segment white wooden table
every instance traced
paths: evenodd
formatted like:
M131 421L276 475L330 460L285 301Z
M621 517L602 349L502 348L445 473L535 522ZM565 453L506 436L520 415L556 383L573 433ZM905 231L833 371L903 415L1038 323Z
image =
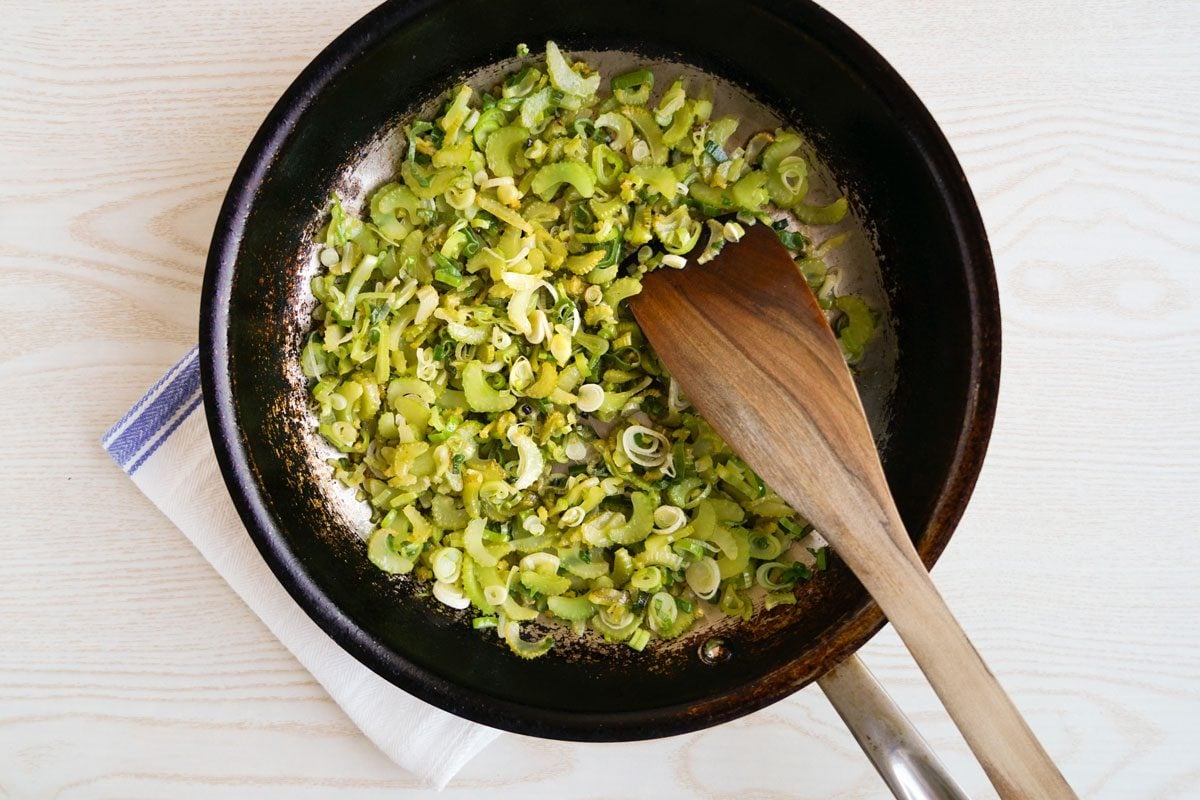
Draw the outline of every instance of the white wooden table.
M317 51L369 6L348 0L201 0L146 3L4 0L0 74L0 513L0 798L316 798L417 796L413 780L379 754L181 536L122 475L97 445L98 436L193 342L206 247L224 188L253 131L282 90ZM923 98L952 141L979 198L995 252L1005 318L1003 391L989 458L970 509L934 576L964 624L1081 796L1109 798L1200 797L1200 90L1200 4L1193 2L831 2L827 5L880 49ZM622 745L577 745L505 736L461 773L444 796L548 798L879 798L885 791L815 687L741 721L672 740ZM864 650L868 661L976 797L993 793L895 637L886 630Z

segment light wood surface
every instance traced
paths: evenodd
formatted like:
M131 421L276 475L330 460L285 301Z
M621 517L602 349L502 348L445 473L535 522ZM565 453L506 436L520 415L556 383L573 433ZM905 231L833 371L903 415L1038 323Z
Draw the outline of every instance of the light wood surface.
M368 4L337 1L200 0L150 3L6 0L0 66L0 304L6 345L0 352L0 520L0 798L266 798L413 797L412 780L377 753L201 558L99 450L97 438L195 340L202 263L221 195L254 129L296 72ZM1200 346L1200 6L1193 2L831 2L825 4L873 43L914 87L949 136L978 196L995 251L1005 322L1003 387L993 443L974 500L933 578L1069 780L1086 798L1193 798L1200 794ZM549 798L884 798L883 786L816 687L740 721L690 736L640 744L578 745L505 736L469 766L443 796ZM982 772L890 628L866 647L863 656L974 797L993 797Z
M661 270L645 277L641 294L630 299L631 308L658 356L702 415L780 497L814 525L865 586L910 651L1003 800L1038 798L1069 800L1076 796L974 647L933 584L910 539L888 487L868 421L840 347L815 296L773 230L759 224L703 266L690 261L685 271ZM729 387L754 387L752 392L738 392Z

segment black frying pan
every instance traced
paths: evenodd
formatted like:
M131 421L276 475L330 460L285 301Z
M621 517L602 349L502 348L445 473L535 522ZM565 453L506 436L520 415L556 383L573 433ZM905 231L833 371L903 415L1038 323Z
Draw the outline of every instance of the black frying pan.
M906 526L927 566L941 554L966 504L984 456L998 388L1000 324L993 270L983 225L961 169L938 128L909 88L874 50L829 14L808 2L449 0L385 4L362 19L318 56L278 102L251 143L221 209L205 276L200 332L206 410L220 467L247 528L280 582L325 631L371 669L418 697L469 719L529 735L582 740L628 740L683 733L738 717L785 697L829 670L866 642L884 619L840 561L803 588L797 605L781 607L720 631L730 657L710 664L697 653L707 633L639 654L627 648L558 647L542 659L521 662L493 637L483 637L449 610L412 595L412 587L372 567L356 534L353 515L319 458L297 361L311 306L306 279L313 232L331 189L356 190L347 168L406 112L449 87L454 77L508 58L519 41L537 50L550 37L572 50L619 50L682 61L740 85L809 136L838 180L848 189L857 214L873 227L894 334L896 384L875 423L891 488Z

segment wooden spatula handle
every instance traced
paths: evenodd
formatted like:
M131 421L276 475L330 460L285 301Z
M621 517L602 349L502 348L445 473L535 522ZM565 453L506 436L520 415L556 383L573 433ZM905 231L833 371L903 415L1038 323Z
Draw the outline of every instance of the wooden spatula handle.
M1002 798L1075 798L1074 793L952 615L905 535L904 541L890 556L882 556L876 548L859 548L843 542L838 552L864 583L910 650Z
M763 459L760 448L746 459L782 498L806 515L858 577L905 642L1002 798L1016 800L1076 798L1073 792L947 607L915 550L894 503L857 392L837 348L816 349L806 369L837 377L815 392L804 374L769 383L757 382L756 392L730 407L701 408L721 432L737 431L728 441L741 443L754 441L738 422L747 407L787 410L775 418L779 427L771 458ZM801 335L833 338L826 325L814 326ZM815 316L821 314L813 301L808 312ZM743 353L746 363L760 357ZM721 357L710 350L706 357ZM762 437L762 422L755 431Z
M864 584L905 641L1002 797L1014 800L1074 798L1074 794L952 616L917 555L896 510L852 376L821 308L787 252L767 226L754 226L736 247L727 247L708 264L651 273L644 280L643 294L630 300L635 315L659 355L705 418L781 498L813 523Z

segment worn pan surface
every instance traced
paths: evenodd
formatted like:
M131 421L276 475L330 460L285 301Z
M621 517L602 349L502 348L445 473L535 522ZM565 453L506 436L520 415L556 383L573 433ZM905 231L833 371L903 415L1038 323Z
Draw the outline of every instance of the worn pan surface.
M979 214L958 163L923 105L879 55L841 23L812 3L611 0L601 3L536 0L449 0L384 4L344 33L305 70L268 116L235 175L219 217L206 271L200 328L206 410L220 467L248 530L277 578L321 627L358 659L395 684L432 703L475 721L531 735L584 740L638 739L687 732L746 714L803 687L865 643L884 621L860 585L839 561L802 590L798 604L718 627L729 657L714 663L697 652L712 630L642 653L578 641L531 662L519 661L494 637L480 636L450 610L413 595L412 585L379 572L366 560L360 509L331 479L306 406L306 389L296 361L312 304L306 283L313 270L311 237L331 190L358 199L384 177L395 123L460 79L510 59L519 41L538 49L548 38L573 51L635 54L642 62L669 62L697 75L719 76L718 91L755 100L811 138L831 180L852 196L859 247L844 268L887 313L886 335L863 381L893 495L923 559L931 565L946 544L974 486L990 431L999 377L999 314L991 259Z

